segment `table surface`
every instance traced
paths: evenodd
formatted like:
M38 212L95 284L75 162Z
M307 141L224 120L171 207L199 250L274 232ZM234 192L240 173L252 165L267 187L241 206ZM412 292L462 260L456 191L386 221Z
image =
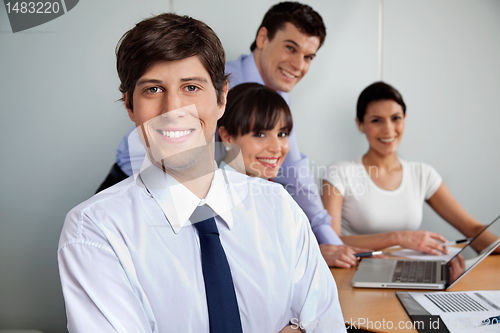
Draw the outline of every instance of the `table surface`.
M401 331L398 325L402 325L407 332L419 332L415 329L410 327L411 321L395 294L396 291L421 291L423 290L385 289L353 288L351 285L351 280L357 268L355 267L350 269L330 268L337 284L339 295L340 304L343 312L344 320L358 327L368 328L372 331L379 332ZM492 290L500 290L500 255L490 255L475 267L453 286L447 291ZM392 330L390 327L389 321L392 322Z

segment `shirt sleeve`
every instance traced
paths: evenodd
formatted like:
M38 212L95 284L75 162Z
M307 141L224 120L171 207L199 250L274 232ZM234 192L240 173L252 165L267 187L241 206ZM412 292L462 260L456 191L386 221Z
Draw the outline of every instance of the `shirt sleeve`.
M135 126L133 126L129 132L123 137L116 151L116 162L123 172L129 176L133 174L132 168L130 160L129 146L128 142L128 138L130 134L135 128Z
M425 200L429 199L433 196L440 186L442 182L442 178L441 177L438 173L432 166L422 163L422 175L425 186Z
M144 297L141 301L137 293L133 289L119 260L109 245L99 240L77 239L71 239L59 247L58 254L58 263L68 322L67 327L70 333L80 332L84 333L91 332L124 332L157 332L155 324L149 322L147 313L148 303ZM96 235L100 232L88 232Z
M243 58L240 56L237 60L225 63L225 74L229 75L228 79L228 83L229 89L230 89L239 84L243 82L242 75L242 68L241 62Z
M339 302L336 284L332 274L326 263L321 255L320 250L304 213L303 213L293 201L290 205L295 211L295 228L292 234L292 244L294 244L293 252L295 256L295 266L293 280L292 309L291 307L292 318L290 321L293 328L299 327L304 331L308 333L335 332L346 332L342 313Z
M289 152L285 159L277 176L273 180L283 185L304 212L309 219L314 234L320 244L328 244L341 245L343 243L331 227L331 217L324 208L319 194L318 189L308 163L308 158L300 152L297 144L294 129L289 135Z
M340 163L334 162L327 167L327 173L323 179L333 185L340 193L344 197L345 197L347 185L347 181L346 176Z

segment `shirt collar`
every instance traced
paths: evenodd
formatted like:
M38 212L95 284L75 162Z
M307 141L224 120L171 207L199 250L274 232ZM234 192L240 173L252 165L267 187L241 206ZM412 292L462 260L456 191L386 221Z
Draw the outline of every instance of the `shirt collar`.
M221 169L216 169L211 184L208 194L203 200L199 198L173 177L164 172L153 164L147 157L139 176L147 190L161 208L176 235L186 225L192 223L189 219L197 206L205 204L211 208L215 214L220 216L224 221L230 230L233 225L233 217L231 211L235 202L230 196L229 185Z
M252 53L243 59L242 62L243 77L245 78L245 82L253 82L258 83L262 85L266 85L265 84L261 76L255 61L254 55L253 51Z

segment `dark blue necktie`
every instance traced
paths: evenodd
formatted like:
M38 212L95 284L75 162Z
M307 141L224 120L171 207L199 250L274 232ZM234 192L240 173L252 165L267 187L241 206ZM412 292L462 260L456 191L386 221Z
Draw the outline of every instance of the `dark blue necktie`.
M224 250L220 241L219 234L213 214L212 210L206 206L198 206L190 218L198 232L200 241L202 262L202 269L204 278L207 302L208 308L210 333L242 333L242 328L237 301L232 278L228 262Z

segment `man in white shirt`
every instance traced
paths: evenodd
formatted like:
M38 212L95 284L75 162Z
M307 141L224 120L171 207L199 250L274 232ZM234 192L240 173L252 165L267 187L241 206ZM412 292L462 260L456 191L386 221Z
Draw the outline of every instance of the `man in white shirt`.
M345 332L335 282L323 258L305 215L290 196L280 185L218 169L213 160L215 125L224 112L227 89L227 78L224 73L225 56L220 41L212 30L202 22L173 14L162 14L140 22L122 37L117 53L117 68L121 83L120 88L129 116L135 123L147 153L141 172L100 193L76 207L67 215L61 235L58 252L59 267L70 332L282 332L302 330L308 332ZM228 267L230 284L235 303L230 312L237 315L226 320L237 323L238 329L222 323L223 329L215 329L215 318L221 317L208 294L214 292L218 296L226 292L225 285L219 291L207 282L207 271L217 265L207 265L205 235L198 226L211 219L193 217L201 205L215 214L216 237Z
M252 52L248 55L242 55L236 60L226 63L226 73L230 74L229 89L241 83L253 82L265 85L276 91L282 96L293 111L288 94L294 87L308 72L310 66L326 37L326 30L321 16L310 6L296 2L285 1L274 5L267 11L257 31L256 37L250 48ZM358 259L353 255L357 252L366 252L371 250L349 247L344 244L331 226L331 217L325 209L322 202L310 168L308 158L300 152L294 127L289 134L289 151L277 176L272 180L283 185L306 214L319 244L323 256L329 266L348 268L357 265ZM135 171L133 164L142 162L146 153L132 129L121 141L116 152L116 163L98 190L104 189L132 175ZM225 155L224 150L216 150L216 159L221 160Z

